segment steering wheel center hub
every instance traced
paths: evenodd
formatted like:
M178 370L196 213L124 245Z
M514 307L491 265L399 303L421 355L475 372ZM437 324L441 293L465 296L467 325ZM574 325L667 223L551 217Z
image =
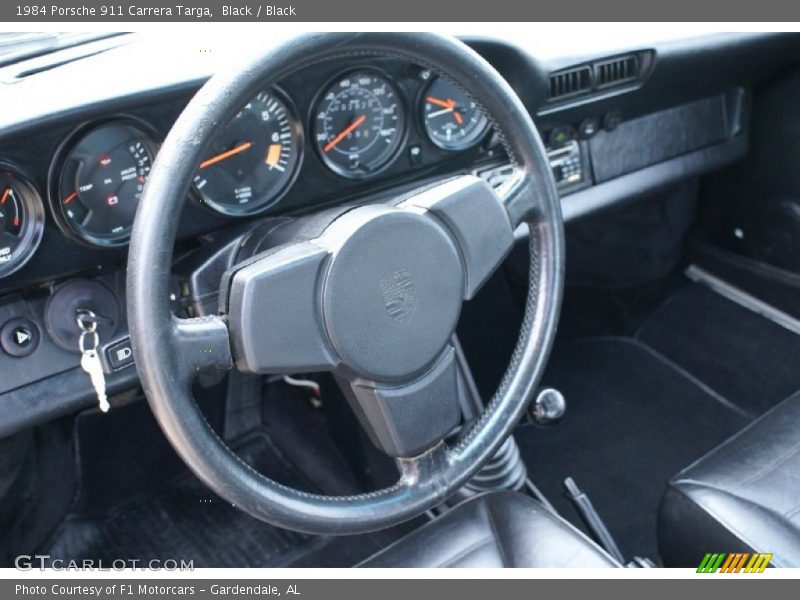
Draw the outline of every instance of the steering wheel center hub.
M323 322L330 341L345 365L363 377L376 380L390 380L413 375L432 363L445 347L455 328L464 294L464 274L456 245L446 231L430 217L412 211L382 206L369 206L351 211L332 224L318 241L329 249L331 258L322 289Z

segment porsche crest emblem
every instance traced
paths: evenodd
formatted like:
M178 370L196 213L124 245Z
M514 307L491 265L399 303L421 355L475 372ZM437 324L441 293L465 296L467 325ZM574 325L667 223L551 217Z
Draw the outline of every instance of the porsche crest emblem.
M416 306L416 301L414 281L411 272L407 270L401 270L394 273L389 277L379 282L379 287L383 297L385 312L393 321L399 324L408 324L413 317Z

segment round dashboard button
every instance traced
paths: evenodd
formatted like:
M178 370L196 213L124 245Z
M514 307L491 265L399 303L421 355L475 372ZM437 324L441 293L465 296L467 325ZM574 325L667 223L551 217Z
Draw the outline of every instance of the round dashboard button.
M0 344L5 352L11 356L19 358L27 356L33 353L38 346L40 339L39 330L33 322L24 318L15 318L6 322L0 330Z

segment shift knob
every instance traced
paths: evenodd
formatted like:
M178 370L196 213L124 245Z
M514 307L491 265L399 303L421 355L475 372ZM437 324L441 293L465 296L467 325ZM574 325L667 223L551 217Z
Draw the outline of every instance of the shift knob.
M539 424L551 424L561 419L565 413L566 407L566 402L564 396L557 390L553 388L545 388L540 390L530 409L530 413L534 421Z

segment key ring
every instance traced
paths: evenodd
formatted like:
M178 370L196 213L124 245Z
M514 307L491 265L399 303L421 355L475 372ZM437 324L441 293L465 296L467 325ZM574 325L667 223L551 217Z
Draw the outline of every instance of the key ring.
M76 312L76 322L83 333L96 333L97 327L96 313L89 309L78 309Z
M79 339L79 349L81 353L91 352L96 350L99 344L99 337L97 329L96 315L92 310L86 309L79 309L76 313L76 321L81 331ZM86 339L90 336L92 336L91 348L86 348Z
M99 337L98 333L94 330L85 330L80 334L79 341L79 349L81 353L91 352L96 350L99 344ZM86 337L92 336L93 340L91 345L92 347L87 349L85 343Z

